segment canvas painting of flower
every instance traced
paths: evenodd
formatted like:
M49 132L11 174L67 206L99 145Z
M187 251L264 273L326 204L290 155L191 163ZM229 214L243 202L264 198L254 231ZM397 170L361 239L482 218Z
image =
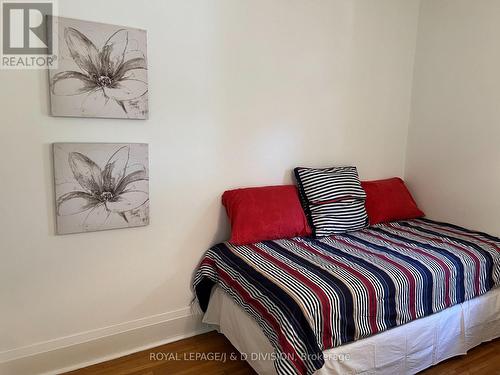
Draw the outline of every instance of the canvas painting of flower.
M148 144L69 143L54 143L53 147L55 188L56 217L57 234L64 234L143 226L149 224L149 181Z
M49 81L51 105L51 114L55 116L148 119L147 37L145 30L59 17L54 17L54 41L58 43L58 54L57 69L49 69Z

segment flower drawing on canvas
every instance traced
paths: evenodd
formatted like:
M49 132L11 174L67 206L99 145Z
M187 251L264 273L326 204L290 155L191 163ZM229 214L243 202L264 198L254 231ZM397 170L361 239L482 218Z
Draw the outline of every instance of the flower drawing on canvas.
M89 31L93 34L98 33L103 41L101 46L87 34L78 29L79 24L76 20L60 19L59 36L60 50L64 51L57 71L51 74L50 87L53 104L53 115L141 118L146 118L147 112L147 94L148 90L147 75L147 62L145 56L145 40L139 40L142 32L134 29L120 28L116 31L110 32L108 27L99 33L102 24L98 24ZM70 101L61 101L61 97L67 97Z
M68 152L67 163L78 188L57 196L56 207L58 218L86 213L80 216L82 231L105 229L107 223L111 222L114 216L122 221L122 226L129 226L129 218L134 215L134 211L142 207L149 201L148 178L146 167L138 162L130 166L130 145L121 145L109 158L105 164L101 167L88 156L80 152Z

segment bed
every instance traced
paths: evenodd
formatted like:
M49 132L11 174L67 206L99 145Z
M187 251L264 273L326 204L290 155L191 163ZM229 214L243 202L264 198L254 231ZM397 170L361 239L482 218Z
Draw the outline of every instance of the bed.
M204 321L218 326L239 351L248 355L247 360L259 374L291 374L414 373L452 356L465 353L469 348L500 336L500 239L489 235L426 219L417 219L380 224L357 231L318 239L301 237L237 246L226 243L217 245L206 252L193 279L196 296L205 314Z

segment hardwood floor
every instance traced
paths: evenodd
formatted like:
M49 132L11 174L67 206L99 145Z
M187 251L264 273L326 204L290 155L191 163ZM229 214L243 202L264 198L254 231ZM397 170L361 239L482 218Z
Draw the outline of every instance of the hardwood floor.
M136 353L110 361L88 367L68 373L74 375L226 375L256 374L246 362L239 360L231 360L229 356L234 355L237 359L239 354L224 336L215 332L208 333ZM474 375L500 375L500 338L492 342L483 344L471 350L467 355L453 358L422 372L421 375L457 375L461 374ZM220 358L208 358L210 353L225 353L226 362L222 362L223 354L219 354ZM196 356L204 356L197 359Z
M477 347L472 349L465 355L452 358L428 369L421 372L420 375L457 375L461 374L474 375L500 375L500 339L497 339L491 342L485 343Z
M246 362L240 360L236 361L229 360L230 354L238 355L238 351L234 348L224 336L214 331L208 333L161 346L102 363L68 373L74 375L168 375L234 375L256 374ZM224 363L218 358L211 360L193 360L196 353L225 353L228 360Z

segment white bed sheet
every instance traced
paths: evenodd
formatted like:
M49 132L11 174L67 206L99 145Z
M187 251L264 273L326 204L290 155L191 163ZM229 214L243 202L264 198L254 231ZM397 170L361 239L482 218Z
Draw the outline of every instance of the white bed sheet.
M496 288L483 295L430 316L416 320L406 324L367 338L335 348L324 351L325 365L314 375L381 374L414 374L453 356L464 354L470 349L484 342L500 337L500 288ZM250 365L261 375L276 374L272 359L273 348L256 322L221 289L214 287L208 308L203 319L204 323L216 325L218 330L228 338L238 351L245 354Z

